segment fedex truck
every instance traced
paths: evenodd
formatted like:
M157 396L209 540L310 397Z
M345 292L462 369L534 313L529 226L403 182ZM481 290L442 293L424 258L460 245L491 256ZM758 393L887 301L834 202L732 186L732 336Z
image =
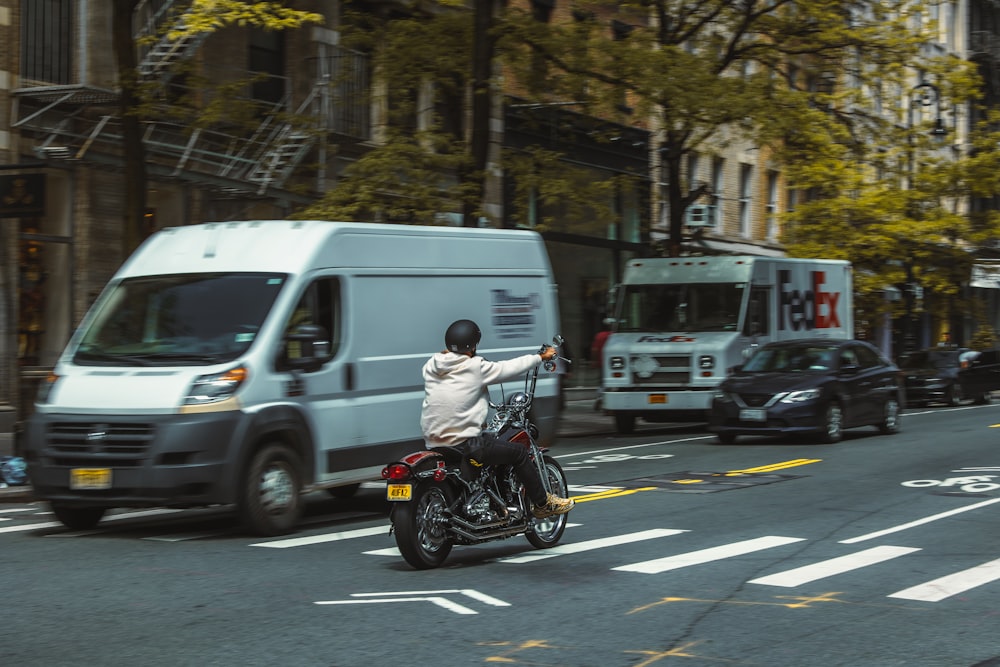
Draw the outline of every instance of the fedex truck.
M849 262L836 260L777 258L749 256L696 257L639 259L628 262L616 296L612 331L602 352L602 400L605 411L614 416L619 433L631 433L637 418L653 422L705 420L713 390L732 367L742 363L757 346L773 341L810 337L853 338L852 269Z

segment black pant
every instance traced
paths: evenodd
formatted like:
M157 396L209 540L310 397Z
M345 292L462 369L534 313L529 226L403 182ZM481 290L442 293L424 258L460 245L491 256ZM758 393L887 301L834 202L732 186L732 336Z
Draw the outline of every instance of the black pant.
M503 440L491 433L483 433L479 436L472 438L457 446L467 456L479 463L491 465L509 465L513 467L518 478L524 486L528 496L536 506L544 506L547 502L546 492L535 463L529 458L528 449L524 446Z

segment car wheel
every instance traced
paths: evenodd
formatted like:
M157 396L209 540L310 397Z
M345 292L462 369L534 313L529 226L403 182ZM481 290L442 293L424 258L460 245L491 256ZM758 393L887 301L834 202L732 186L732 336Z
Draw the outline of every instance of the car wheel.
M963 399L962 391L960 386L953 384L948 389L946 396L946 402L949 406L956 407L960 405Z
M823 416L822 428L820 432L820 438L822 442L831 444L839 442L842 438L843 420L843 411L841 406L838 401L833 401L826 406Z
M899 403L896 398L891 397L884 403L883 407L882 420L876 425L882 434L893 434L899 432L900 428L900 408Z
M981 394L975 399L975 403L979 405L989 405L992 401L992 392L986 391Z
M722 433L717 433L717 438L721 444L725 444L727 445L736 443L737 436L736 434L727 432Z

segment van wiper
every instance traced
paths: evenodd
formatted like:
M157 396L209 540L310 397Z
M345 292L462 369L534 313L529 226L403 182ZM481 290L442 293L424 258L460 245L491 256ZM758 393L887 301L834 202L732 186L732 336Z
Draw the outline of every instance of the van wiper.
M95 361L111 362L123 365L146 366L154 365L143 355L123 355L100 352L80 351L74 356L74 361L78 362L85 361Z
M158 360L183 361L212 363L221 362L224 358L222 355L216 354L188 353L180 352L158 352L154 353L148 353L140 355L143 359L150 360Z

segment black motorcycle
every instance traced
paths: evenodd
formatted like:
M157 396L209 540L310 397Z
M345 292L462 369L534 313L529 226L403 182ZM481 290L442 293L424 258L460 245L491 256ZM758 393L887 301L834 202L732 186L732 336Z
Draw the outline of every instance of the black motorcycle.
M512 467L508 465L489 465L475 466L459 451L449 446L414 452L382 469L382 477L387 480L387 498L393 505L390 517L397 546L406 562L418 570L441 566L455 544L470 545L507 538L523 534L535 548L548 548L557 544L567 525L567 514L537 520L530 512L531 504ZM519 391L497 404L489 403L494 412L486 431L495 433L499 438L528 447L530 457L537 467L547 492L566 497L568 489L565 474L558 463L537 444L538 429L529 419L538 373L537 365L526 375L524 391ZM544 363L550 373L557 366L552 360ZM564 340L557 335L554 340L557 348Z

